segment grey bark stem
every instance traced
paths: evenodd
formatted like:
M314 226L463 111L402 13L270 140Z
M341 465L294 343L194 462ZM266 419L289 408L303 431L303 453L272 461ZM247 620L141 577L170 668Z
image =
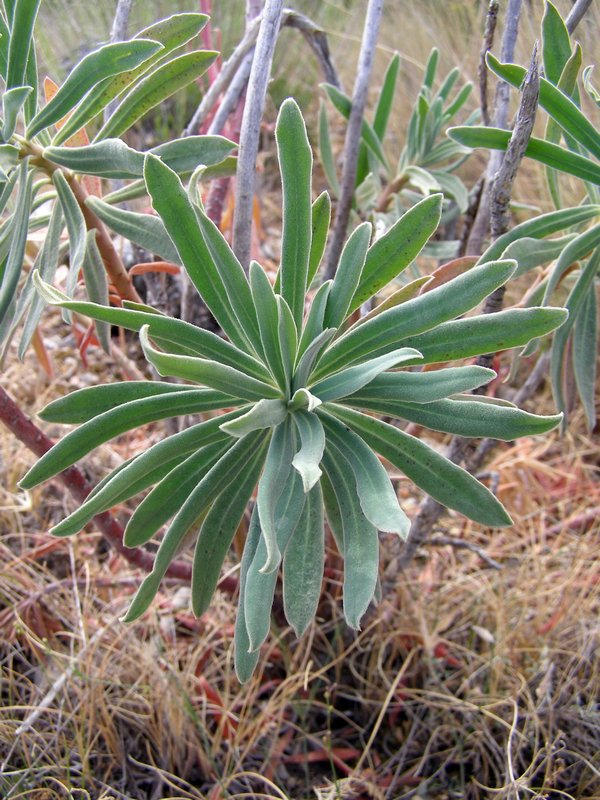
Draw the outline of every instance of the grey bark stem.
M256 161L260 134L260 126L263 114L268 82L271 71L272 60L281 20L283 4L281 0L266 0L261 20L249 81L247 95L242 122L236 180L236 189L233 234L233 248L244 269L248 268L251 255L251 232Z
M592 0L577 0L567 17L565 24L569 34L572 34L591 5Z
M499 6L498 0L490 0L486 18L484 34L479 63L478 68L478 73L480 96L480 105L483 125L490 126L490 121L488 106L488 71L486 61L487 52L492 48L497 21Z
M347 227L354 194L360 145L362 121L367 99L369 84L383 9L383 0L369 0L363 33L356 78L352 98L352 105L346 134L343 157L343 172L332 238L327 254L325 271L327 279L334 276L346 236Z

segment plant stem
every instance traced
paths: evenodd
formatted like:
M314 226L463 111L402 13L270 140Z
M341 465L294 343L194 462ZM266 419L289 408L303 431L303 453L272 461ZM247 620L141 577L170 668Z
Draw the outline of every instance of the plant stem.
M343 159L343 172L332 237L326 257L325 276L328 280L334 276L346 237L346 233L355 189L363 117L366 104L370 79L383 8L383 0L369 0L363 33L356 78L352 98L352 103L345 140Z
M0 421L10 430L12 434L37 456L41 457L54 445L53 441L25 415L4 389L0 386ZM123 545L123 526L107 511L94 517L94 521L101 533L111 546L131 564L149 572L155 563L153 555L142 549L129 549ZM78 467L71 466L58 476L74 498L81 503L91 493L92 487ZM175 560L169 567L166 574L171 577L186 581L191 581L191 564ZM221 581L218 588L227 592L233 592L237 587L237 580L231 578Z
M488 74L486 59L488 51L492 48L497 21L499 6L498 0L490 0L486 18L483 41L478 68L478 72L480 96L480 106L483 124L489 127L490 121L488 106L487 80Z
M568 33L572 35L581 20L591 5L592 0L576 0L565 22Z
M271 71L272 60L282 15L283 0L266 0L261 20L249 81L247 95L242 122L236 180L236 189L233 234L233 249L244 269L248 269L251 256L251 233L256 163L260 133L260 125L262 120L268 82Z

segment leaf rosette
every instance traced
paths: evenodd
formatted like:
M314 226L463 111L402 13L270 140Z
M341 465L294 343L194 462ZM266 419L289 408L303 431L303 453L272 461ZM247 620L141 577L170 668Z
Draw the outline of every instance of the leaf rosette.
M36 285L47 301L91 318L138 331L146 358L161 375L181 379L185 384L144 381L85 388L49 404L40 416L49 421L80 424L34 465L21 484L28 489L56 474L105 441L148 422L186 414L222 412L162 440L114 470L78 509L52 530L62 537L81 530L95 515L150 488L128 522L124 542L131 547L143 545L167 523L151 572L143 581L125 618L131 622L147 610L173 557L191 540L195 540L191 602L196 615L205 612L217 584L222 565L249 502L255 498L241 566L240 597L235 639L236 667L240 680L249 678L268 632L278 570L282 567L284 613L299 637L306 630L317 609L323 575L325 518L344 560L343 604L347 623L356 629L377 592L380 531L406 537L410 526L380 455L438 501L488 527L512 524L503 506L484 485L419 439L376 416L408 420L438 431L508 440L551 430L561 416L539 417L505 403L475 399L467 393L493 379L495 372L471 365L424 371L417 368L521 345L561 325L567 312L550 308L515 309L491 315L462 317L514 274L514 260L487 261L428 291L399 293L361 318L354 312L410 264L437 227L442 206L439 194L424 199L372 245L370 223L363 223L348 238L334 279L315 286L329 226L329 203L326 194L311 202L312 155L300 109L293 100L285 101L278 116L276 135L283 190L282 263L274 286L256 261L246 273L221 233L185 189L175 172L155 154L145 156L144 179L160 225L225 337L126 301L120 309L70 300L35 276Z

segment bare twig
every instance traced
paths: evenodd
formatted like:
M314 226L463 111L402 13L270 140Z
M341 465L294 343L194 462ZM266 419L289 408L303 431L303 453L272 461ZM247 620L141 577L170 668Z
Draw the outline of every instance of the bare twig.
M466 549L476 554L490 567L497 570L502 569L502 565L494 559L481 547L471 542L461 539L444 536L436 536L429 541L428 545L436 547L441 546L450 546L459 549Z
M236 177L236 190L233 232L233 248L240 262L246 270L249 266L251 250L251 232L256 163L261 123L274 50L278 34L282 12L282 0L266 0L261 20L249 82L240 137L240 144Z
M133 0L118 0L110 34L110 42L113 43L125 40L127 36L127 31ZM113 112L118 104L118 100L113 100L107 106L104 111L104 121L106 122Z
M294 28L302 34L313 51L320 65L325 81L341 89L341 83L332 60L327 37L324 31L320 28L310 19L306 16L298 12L286 9L283 14L282 25Z
M486 59L488 51L492 48L497 21L499 5L498 0L490 0L486 18L483 40L478 68L478 72L480 96L480 105L483 124L487 126L490 124L490 120L488 108L487 78L488 74Z
M577 0L569 13L565 22L565 24L569 34L573 34L573 33L590 6L591 6L592 0Z
M367 98L370 79L383 8L383 0L369 0L364 27L363 35L352 99L352 104L346 134L343 157L343 172L332 238L327 254L325 271L327 279L334 276L345 239L354 192L356 179L362 122Z
M207 131L208 135L219 135L225 126L230 116L237 107L243 94L246 89L252 65L253 57L253 51L250 51L245 57L228 87L223 97L216 113Z

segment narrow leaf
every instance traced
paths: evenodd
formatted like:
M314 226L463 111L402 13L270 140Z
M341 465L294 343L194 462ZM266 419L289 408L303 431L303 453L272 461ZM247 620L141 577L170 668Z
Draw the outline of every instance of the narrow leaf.
M292 417L300 436L301 446L292 459L292 465L301 476L304 490L306 494L317 484L322 474L319 465L322 459L325 446L325 433L319 418L309 411L299 410Z

